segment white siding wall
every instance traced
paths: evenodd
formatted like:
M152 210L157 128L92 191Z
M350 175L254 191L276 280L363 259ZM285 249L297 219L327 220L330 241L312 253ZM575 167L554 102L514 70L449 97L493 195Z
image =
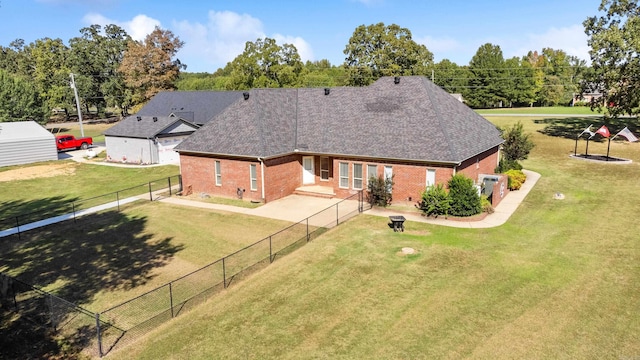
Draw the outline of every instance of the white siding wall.
M55 142L55 139L52 134L50 138L35 139L0 142L0 166L17 165L43 161L57 160L58 158Z
M156 146L153 142L153 140L145 139L126 138L105 136L105 142L108 159L115 162L123 162L141 164L153 164L158 162L158 151Z

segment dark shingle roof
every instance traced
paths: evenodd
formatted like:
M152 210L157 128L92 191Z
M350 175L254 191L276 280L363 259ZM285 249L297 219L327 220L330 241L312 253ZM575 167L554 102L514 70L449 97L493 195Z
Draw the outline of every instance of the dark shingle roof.
M503 140L495 126L424 77L402 77L397 85L392 77L384 77L367 87L343 87L331 89L328 96L323 89L271 89L251 90L249 100L238 100L175 148L180 151L253 157L271 157L298 151L306 153L340 155L379 158L458 163L501 144Z
M157 94L141 109L135 114L142 116L168 116L172 114L199 125L204 124L221 112L232 103L242 97L242 91L165 91Z
M103 134L106 136L140 138L146 139L155 137L171 126L180 123L184 123L195 131L198 127L198 126L183 119L173 116L146 116L134 115L126 118L119 122L115 125L108 129Z

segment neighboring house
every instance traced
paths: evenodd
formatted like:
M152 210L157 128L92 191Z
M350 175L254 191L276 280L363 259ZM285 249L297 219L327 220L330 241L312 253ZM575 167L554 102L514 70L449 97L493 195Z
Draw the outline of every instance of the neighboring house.
M173 115L200 126L207 122L234 102L242 97L243 91L165 91L157 94L142 108L135 114L139 116L168 116Z
M571 105L573 106L579 103L586 105L590 105L591 103L595 103L603 101L603 94L599 92L592 92L590 93L582 93L574 94Z
M17 122L0 122L0 166L17 165L43 161L56 160L58 159L55 136L39 124L33 121L21 121Z
M199 126L182 118L175 116L146 116L134 115L126 118L104 132L107 157L107 161L142 164L179 164L179 154L172 149L199 128Z
M254 200L269 202L297 192L338 197L345 197L367 187L370 176L393 177L394 185L392 189L394 201L417 201L427 185L445 184L456 173L462 173L478 182L480 174L492 174L498 163L499 148L503 141L495 126L424 77L385 77L366 87L343 87L328 89L256 89L245 92L245 96L232 104L175 148L179 154L184 191L230 197L241 196Z

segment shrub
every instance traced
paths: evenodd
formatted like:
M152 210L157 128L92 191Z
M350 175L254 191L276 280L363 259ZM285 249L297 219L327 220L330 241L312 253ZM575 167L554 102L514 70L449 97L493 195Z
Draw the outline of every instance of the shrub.
M426 216L448 215L450 204L450 199L443 185L441 184L437 184L439 185L427 187L421 195L421 199L417 206Z
M504 173L508 171L513 169L518 170L522 170L522 166L518 161L514 160L508 160L503 158L499 161L499 165L495 168L494 172L497 173Z
M486 214L490 214L494 213L494 209L492 205L487 196L482 196L481 199L481 203L482 211L488 213Z
M502 146L502 153L504 158L508 160L526 160L534 145L529 134L525 134L524 132L522 123L519 121L512 126L505 129L501 129L503 139L505 140Z
M451 207L449 213L454 216L472 216L478 214L482 211L480 197L472 179L467 177L462 174L456 174L448 181L449 192L449 196L451 203Z
M391 203L392 199L392 195L391 190L394 184L393 179L393 175L391 178L381 176L377 177L373 177L369 178L368 185L368 200L371 205L387 207Z
M509 190L519 190L524 182L526 181L526 176L521 170L517 170L513 169L506 172L505 173L508 177L508 186Z

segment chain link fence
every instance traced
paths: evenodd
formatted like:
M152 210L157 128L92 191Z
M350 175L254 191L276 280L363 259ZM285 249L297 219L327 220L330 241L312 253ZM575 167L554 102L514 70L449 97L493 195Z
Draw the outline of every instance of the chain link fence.
M127 344L154 329L161 324L204 302L212 296L258 270L264 268L280 257L292 252L332 228L359 214L371 206L364 200L364 193L361 191L301 221L207 265L202 268L125 302L98 313L93 313L76 305L10 277L0 274L2 295L0 300L22 314L50 326L75 344L80 344L92 354L102 357L117 347ZM158 195L158 185L150 183L147 186L151 201ZM121 194L136 193L137 187L115 193L117 200Z
M182 190L181 175L175 175L170 177L156 180L114 192L76 201L64 203L57 207L21 214L8 218L0 219L0 238L13 236L19 239L22 232L51 224L68 220L74 220L79 217L106 209L115 208L119 211L137 200L147 198L152 201L166 196L170 196Z

